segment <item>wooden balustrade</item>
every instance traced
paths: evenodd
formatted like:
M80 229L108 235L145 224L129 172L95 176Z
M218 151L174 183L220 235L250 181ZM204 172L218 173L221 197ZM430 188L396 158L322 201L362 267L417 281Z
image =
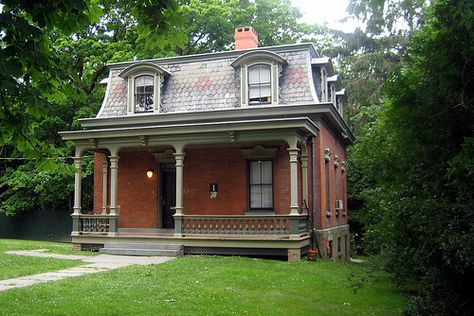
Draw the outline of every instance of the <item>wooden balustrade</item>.
M175 233L190 235L194 234L199 235L286 235L293 235L308 232L307 215L244 215L240 216L224 215L183 215L176 217L175 215L176 225ZM75 230L79 234L108 234L117 232L117 228L118 216L110 215L89 215L82 214L73 216L73 234Z
M243 216L209 215L201 216L187 215L182 216L181 231L184 234L222 235L287 235L307 232L307 215L290 216L286 215L243 215Z
M110 232L116 232L116 228L117 216L109 215L86 215L82 214L77 216L73 216L73 221L77 221L77 226L79 234L107 234Z

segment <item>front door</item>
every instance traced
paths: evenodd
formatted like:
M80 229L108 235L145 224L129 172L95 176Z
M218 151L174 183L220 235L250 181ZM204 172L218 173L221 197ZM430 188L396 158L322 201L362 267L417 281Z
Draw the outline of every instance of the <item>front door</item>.
M167 168L162 168L161 175L161 208L162 228L174 228L174 217L175 211L174 209L176 201L176 191L175 193L176 185L176 173L175 169Z

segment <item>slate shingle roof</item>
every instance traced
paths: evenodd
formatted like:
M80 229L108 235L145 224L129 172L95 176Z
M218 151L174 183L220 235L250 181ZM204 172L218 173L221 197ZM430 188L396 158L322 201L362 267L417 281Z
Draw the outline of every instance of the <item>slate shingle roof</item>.
M230 65L238 56L210 58L204 60L192 60L162 63L158 60L153 61L172 74L164 80L161 90L161 112L199 111L204 110L235 108L240 106L240 72ZM277 53L289 62L283 68L280 75L280 104L308 104L319 103L315 91L311 63L313 57L310 50L291 50L291 46L287 51ZM115 117L127 115L127 81L117 75L125 68L115 67L111 69L105 98L97 117Z

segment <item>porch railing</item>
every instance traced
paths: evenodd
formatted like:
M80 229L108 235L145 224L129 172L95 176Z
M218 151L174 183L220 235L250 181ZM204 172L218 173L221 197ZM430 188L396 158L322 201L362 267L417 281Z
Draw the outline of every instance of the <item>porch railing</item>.
M117 232L117 216L111 215L84 215L86 214L74 215L73 213L73 233L82 234L106 234L113 233Z
M221 235L288 235L304 233L308 231L307 219L307 215L244 215L240 216L214 215L183 215L181 218L181 232L177 231L177 233L188 234Z

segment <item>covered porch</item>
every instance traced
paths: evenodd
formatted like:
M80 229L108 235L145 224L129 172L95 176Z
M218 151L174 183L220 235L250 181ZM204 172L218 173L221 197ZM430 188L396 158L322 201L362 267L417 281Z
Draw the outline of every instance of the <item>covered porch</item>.
M63 138L74 140L76 145L76 154L74 160L76 168L72 239L73 243L91 248L98 247L112 241L152 244L168 243L184 245L184 253L206 253L254 255L287 255L294 258L299 257L309 247L310 239L307 207L313 199L309 191L310 171L308 165L309 155L308 144L310 139L316 136L317 128L308 118L288 118L207 123L132 127L100 128L63 133ZM275 188L271 195L272 201L271 207L251 208L252 188L249 182L249 161L272 161L273 175L272 184ZM101 156L98 175L103 181L96 181L95 195L100 191L100 207L94 207L94 212L84 211L81 204L82 155L90 149ZM141 180L150 194L141 196L141 191L133 191ZM152 178L146 180L134 179L145 176L146 171L153 171ZM139 166L140 157L147 157L148 165ZM133 218L139 216L145 223L138 224ZM167 207L172 216L166 219ZM165 191L172 193L165 199ZM132 195L128 200L124 197Z

